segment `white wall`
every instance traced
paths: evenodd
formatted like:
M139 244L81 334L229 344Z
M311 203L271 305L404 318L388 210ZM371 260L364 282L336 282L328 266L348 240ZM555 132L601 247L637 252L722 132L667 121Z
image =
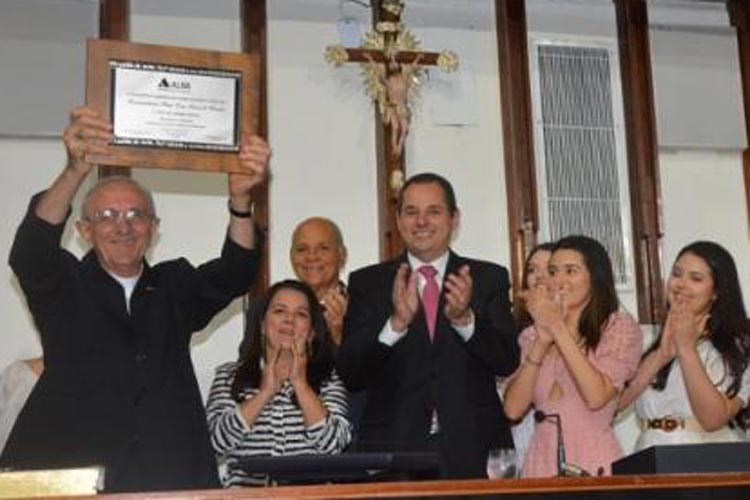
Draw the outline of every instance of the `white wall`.
M741 155L737 153L720 153L708 151L683 151L679 152L663 152L660 156L665 235L663 245L664 276L667 276L679 250L687 244L700 239L713 240L723 245L733 256L738 268L746 308L750 311L750 232L748 222L748 209L744 187Z
M375 158L375 144L372 108L360 89L358 69L352 68L335 69L323 60L323 47L338 42L335 24L337 12L334 8L322 13L331 15L326 22L304 22L298 19L278 19L269 24L269 138L274 149L271 190L271 275L274 280L292 274L287 254L293 228L302 219L315 215L329 217L340 225L349 249L349 260L346 272L378 260ZM271 16L281 2L273 2L269 11Z
M30 135L55 136L67 120L67 111L74 105L82 101L85 89L84 69L85 53L85 40L87 36L96 36L98 25L98 2L71 0L3 0L0 4L0 60L2 90L0 94L0 135L22 137ZM41 87L47 91L40 92Z
M737 42L734 33L726 32L695 33L657 29L650 32L652 52L658 138L660 145L678 148L740 149L746 143Z
M16 359L34 357L41 354L41 347L19 286L9 267L6 263L15 230L23 217L31 195L50 183L56 175L62 162L63 149L58 140L38 140L0 139L0 185L3 216L0 223L0 245L3 265L0 265L0 286L4 289L0 296L0 314L3 319L3 326L1 331L0 368ZM78 253L75 237L69 229L65 235L64 240L69 247Z
M454 25L435 27L418 27L413 30L427 50L450 50L459 54L460 72L445 75L436 69L431 69L423 87L421 100L416 105L411 136L407 143L406 169L408 175L424 171L435 171L452 181L461 211L461 226L453 246L458 252L510 266L510 247L508 240L507 207L503 152L497 45L494 24L480 23L475 18L493 19L494 13L493 2L475 1L472 6L474 18L457 18Z

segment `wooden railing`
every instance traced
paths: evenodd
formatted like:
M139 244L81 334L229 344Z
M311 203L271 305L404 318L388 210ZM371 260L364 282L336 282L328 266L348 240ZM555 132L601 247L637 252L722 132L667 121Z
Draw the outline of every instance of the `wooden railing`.
M95 497L75 497L102 500L151 499L165 500L174 499L198 500L203 499L233 499L292 498L296 499L446 497L456 496L473 497L513 498L519 495L525 500L532 498L618 498L651 499L680 498L721 500L750 498L750 473L727 473L723 474L685 474L568 478L487 480L450 480L295 486L286 486L259 488L239 488L223 490L212 490L109 495L99 495Z

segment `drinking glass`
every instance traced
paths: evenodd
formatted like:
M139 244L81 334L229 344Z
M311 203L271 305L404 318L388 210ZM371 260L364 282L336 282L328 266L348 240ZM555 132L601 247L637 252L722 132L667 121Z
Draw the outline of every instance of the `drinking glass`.
M488 454L487 463L487 474L490 479L507 478L515 478L519 476L519 468L516 451L512 448L502 448L498 449L491 449Z

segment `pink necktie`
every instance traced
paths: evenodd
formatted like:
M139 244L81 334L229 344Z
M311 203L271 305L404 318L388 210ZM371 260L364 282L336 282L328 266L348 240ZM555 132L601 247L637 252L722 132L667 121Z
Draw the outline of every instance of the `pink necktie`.
M425 313L426 320L431 340L434 339L437 313L439 298L439 287L435 278L437 271L432 265L425 265L418 269L419 273L425 278L425 285L422 294L422 301Z

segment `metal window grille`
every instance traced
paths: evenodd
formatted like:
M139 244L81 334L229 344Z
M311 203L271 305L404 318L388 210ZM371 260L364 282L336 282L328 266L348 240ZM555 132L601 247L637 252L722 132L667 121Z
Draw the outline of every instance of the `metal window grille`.
M573 234L582 234L595 238L605 246L612 260L616 283L620 287L632 287L633 266L630 248L630 216L620 91L614 48L567 43L563 44L535 41L533 46L532 73L534 93L535 134L539 189L541 233L549 241Z

